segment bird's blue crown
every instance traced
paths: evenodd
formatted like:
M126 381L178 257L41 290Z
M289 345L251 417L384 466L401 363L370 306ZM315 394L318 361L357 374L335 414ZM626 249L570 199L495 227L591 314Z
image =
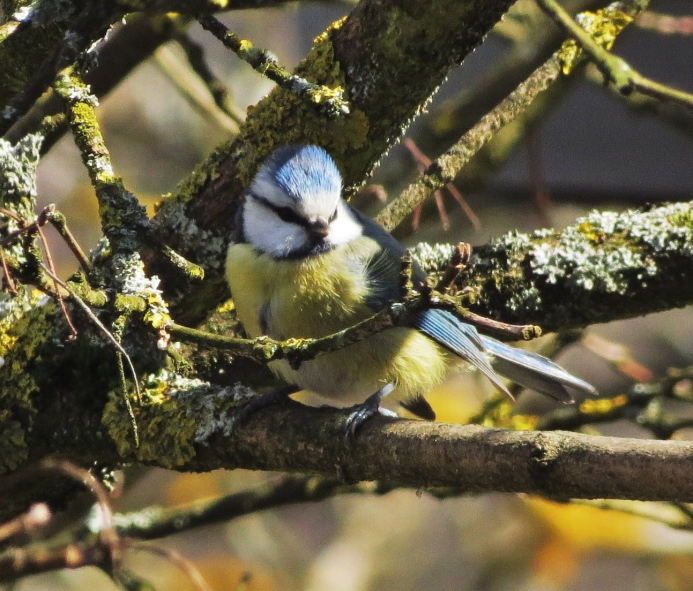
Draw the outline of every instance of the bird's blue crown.
M269 157L265 164L275 183L289 196L297 201L319 198L325 194L332 195L341 193L341 175L334 161L325 150L317 146L288 145L277 150Z

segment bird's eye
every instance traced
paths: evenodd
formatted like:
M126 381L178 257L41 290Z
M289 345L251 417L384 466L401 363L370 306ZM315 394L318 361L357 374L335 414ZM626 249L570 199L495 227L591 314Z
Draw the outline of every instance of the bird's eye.
M328 223L332 223L337 217L337 214L338 212L336 208L335 210L328 220Z
M287 223L291 223L300 225L304 225L304 219L297 213L292 209L288 207L280 207L274 206L272 208L279 218Z
M249 193L250 197L270 210L284 222L297 225L304 227L310 226L309 221L303 216L290 207L276 205L269 200L261 196L254 193ZM331 222L336 216L336 210L330 220Z

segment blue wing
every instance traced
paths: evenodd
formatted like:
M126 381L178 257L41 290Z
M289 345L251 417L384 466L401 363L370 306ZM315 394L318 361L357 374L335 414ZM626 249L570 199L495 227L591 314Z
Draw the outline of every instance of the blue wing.
M479 335L474 327L463 322L447 311L432 309L418 314L411 322L412 326L465 360L473 364L502 391L509 394L498 373L523 386L562 401L572 401L571 391L593 395L598 393L591 385L573 376L561 367L542 356L510 346L489 337ZM399 273L405 249L395 238L372 220L351 207L352 213L363 227L364 234L381 245L382 250L369 264L367 270L372 286L366 303L376 312L399 298ZM426 274L415 261L413 267L413 279L415 288L425 280ZM491 361L486 357L491 354Z
M411 321L412 327L416 328L463 359L471 363L476 367L499 389L512 398L510 393L491 365L486 355L485 349L479 335L474 327L461 321L448 311L436 309L430 309L416 315Z

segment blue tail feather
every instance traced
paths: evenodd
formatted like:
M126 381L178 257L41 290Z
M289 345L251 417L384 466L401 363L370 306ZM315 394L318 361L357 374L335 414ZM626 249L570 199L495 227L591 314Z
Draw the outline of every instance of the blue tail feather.
M447 310L431 309L417 314L411 321L412 326L476 367L502 391L511 396L498 373L523 386L564 402L572 402L574 393L596 395L596 389L586 382L572 375L558 365L543 356L507 345L492 338L479 334L474 327L460 320ZM490 362L487 354L491 356Z
M573 400L573 392L583 394L596 395L597 391L592 385L574 376L558 365L546 358L537 354L513 347L486 336L481 335L482 342L487 352L493 356L492 364L498 372L521 385L539 392L561 401L568 402Z

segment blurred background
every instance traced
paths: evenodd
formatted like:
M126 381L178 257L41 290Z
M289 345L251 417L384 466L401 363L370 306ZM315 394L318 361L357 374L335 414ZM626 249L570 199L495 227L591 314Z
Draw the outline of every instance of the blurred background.
M517 590L693 590L693 535L641 517L579 505L562 505L535 498L495 495L436 500L423 491L400 490L381 497L346 496L319 503L267 511L162 540L160 544L176 549L197 567L213 589L310 591ZM440 195L441 207L433 200L397 234L411 245L421 241L466 241L478 245L512 229L527 231L546 226L563 227L593 208L619 210L654 202L690 200L693 183L693 120L622 99L600 85L593 69L587 67L549 101L530 130L499 150L492 165L459 185L464 209L449 190ZM102 101L100 118L116 171L149 209L217 145L233 135L234 120L220 113L187 65L181 47L173 41L163 46ZM467 128L495 102L482 102L489 76L535 52L543 31L553 28L524 0L505 23L454 72L427 111L406 135L413 143L396 145L369 181L383 189L362 191L355 204L372 215L416 176L425 157L435 158L462 134L452 132L464 117L470 118ZM588 328L585 345L574 345L561 354L560 363L597 386L605 397L620 394L637 379L655 379L672 367L691 366L693 314L687 309ZM643 74L693 93L693 2L654 0L649 8L678 18L647 16L620 36L614 50ZM349 2L304 3L275 8L229 12L219 18L235 32L274 53L290 69L309 51L314 37L352 8ZM114 504L117 511L131 511L150 505L174 505L249 488L277 475L237 471L195 475L139 469L127 472L125 490ZM56 202L86 250L94 246L100 235L93 191L71 138L65 136L40 164L39 193L43 205ZM202 45L211 69L229 86L237 111L242 114L273 87L195 24L188 28L190 39ZM485 381L464 373L430 397L440 420L467 422L494 393ZM193 583L166 559L130 552L126 564L160 589L193 590ZM116 589L96 568L27 578L13 589ZM629 421L599 426L601 433L646 437L650 434ZM58 239L50 241L63 277L77 266ZM519 413L543 410L529 395L521 396Z

